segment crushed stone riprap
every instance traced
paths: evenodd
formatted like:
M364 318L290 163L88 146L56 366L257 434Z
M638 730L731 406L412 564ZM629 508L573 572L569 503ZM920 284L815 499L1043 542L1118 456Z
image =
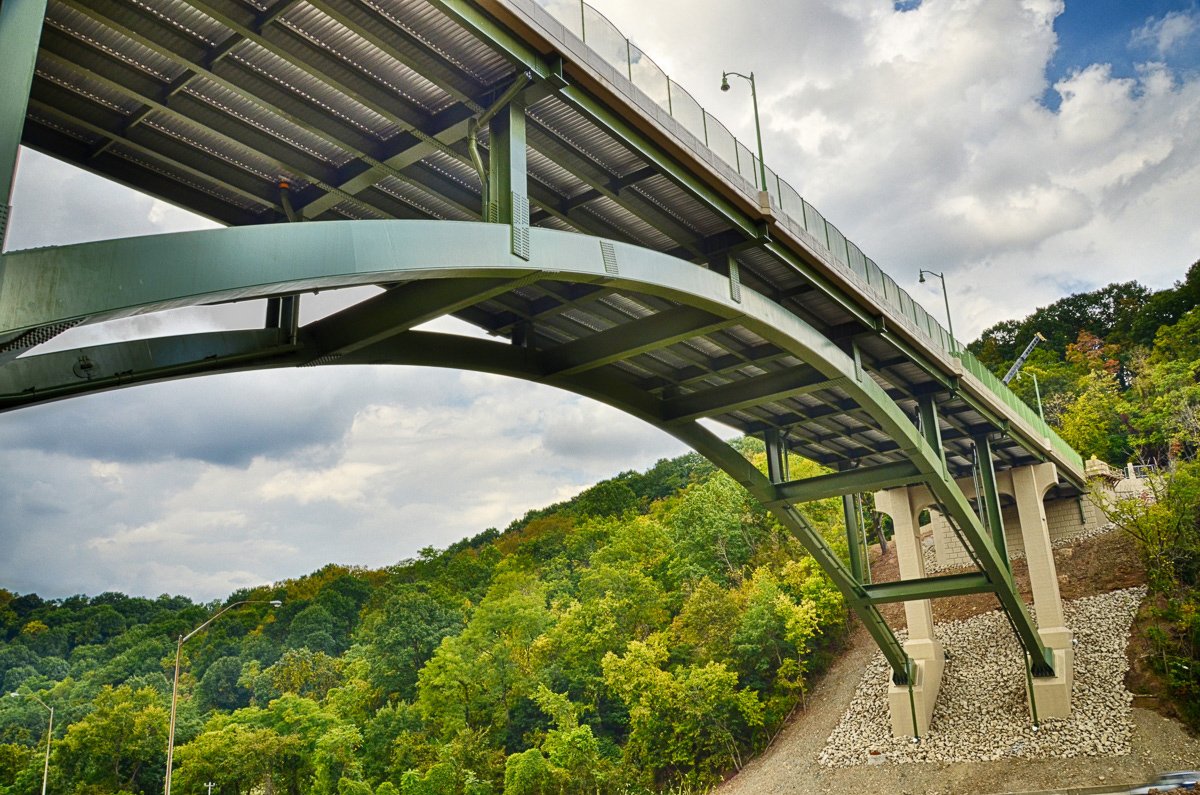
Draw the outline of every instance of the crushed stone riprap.
M881 653L876 654L863 676L850 705L818 757L824 767L845 767L866 764L869 749L881 750L887 763L992 761L1004 758L1040 759L1126 755L1130 750L1132 696L1123 685L1128 665L1125 652L1131 624L1147 589L1141 586L1064 603L1065 621L1076 637L1072 711L1070 718L1044 720L1036 731L1032 725L1027 702L1024 654L1006 618L998 611L955 622L939 623L934 630L949 655L929 732L917 743L892 737L886 696L890 670Z

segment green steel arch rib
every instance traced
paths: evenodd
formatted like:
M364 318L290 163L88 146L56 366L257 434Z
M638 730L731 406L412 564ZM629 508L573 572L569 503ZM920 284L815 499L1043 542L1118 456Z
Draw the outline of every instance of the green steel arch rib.
M874 380L851 357L793 313L753 291L733 289L729 278L657 252L593 237L536 228L530 230L529 260L514 255L509 225L437 221L347 221L316 224L272 225L144 237L13 252L0 257L0 411L140 383L239 370L338 364L411 364L486 371L553 385L607 403L668 432L711 460L746 488L791 530L838 586L884 652L897 682L907 682L911 663L877 608L883 602L993 591L1035 663L1036 675L1052 675L1052 661L999 553L948 473L941 454ZM982 565L975 575L864 586L794 506L807 500L919 482L926 484L965 534ZM790 483L776 483L696 420L758 402L829 386L840 388L891 438L906 461ZM572 342L541 350L502 342L413 330L419 324L535 282L562 282L633 291L670 301L676 306ZM375 297L299 329L294 339L287 329L220 332L124 342L20 358L14 357L63 327L200 304L256 299L322 289L381 284L389 288ZM655 395L603 368L615 361L737 324L799 359L801 366L686 395Z

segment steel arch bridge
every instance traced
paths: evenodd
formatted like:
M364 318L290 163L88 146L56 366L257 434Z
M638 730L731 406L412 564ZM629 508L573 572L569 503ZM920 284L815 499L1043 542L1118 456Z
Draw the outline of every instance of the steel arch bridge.
M1030 475L1031 490L1070 498L1086 488L1081 459L818 212L756 159L664 74L665 101L647 81L649 60L627 38L615 56L594 33L604 18L581 3L579 25L557 19L532 0L4 0L0 8L0 193L9 197L20 143L216 219L231 228L7 252L0 258L0 410L138 384L238 370L358 364L409 364L480 370L545 383L608 403L676 436L730 474L792 530L842 591L885 654L896 686L907 689L913 734L924 731L940 674L940 654L899 643L877 606L991 591L1013 623L1037 679L1070 683L1069 635L1064 657L1061 618L1036 625L1016 590L1008 564L996 474ZM905 495L889 510L900 529L924 506L936 506L958 530L979 566L972 573L930 578L914 563L900 583L870 583L864 576L853 512L847 509L849 560L842 560L794 507L806 501L865 492ZM263 301L266 321L259 329L164 337L38 355L35 347L76 325L181 307L236 301ZM384 291L332 316L300 326L298 305L304 292L376 285ZM766 475L697 421L709 417L766 440ZM491 340L415 330L421 323L450 314L489 331ZM789 451L826 465L831 474L792 481L786 469ZM1057 587L1035 585L1035 600L1058 609ZM915 706L913 686L929 688L928 711ZM958 481L978 478L974 507Z

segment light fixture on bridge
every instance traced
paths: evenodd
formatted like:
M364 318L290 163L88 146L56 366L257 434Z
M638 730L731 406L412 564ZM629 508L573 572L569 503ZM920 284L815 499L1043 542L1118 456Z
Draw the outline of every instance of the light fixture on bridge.
M749 75L731 71L723 71L722 78L721 91L730 91L729 76L737 76L749 81L751 87L754 119L757 143L759 166L760 190L765 193L768 191L765 167L760 120L757 102L756 87L754 73L750 71Z
M919 283L926 283L925 274L938 277L941 281L946 313L949 335L950 335L951 353L956 352L957 348L957 342L954 337L952 319L948 299L948 294L943 273L936 272L929 270L919 270Z

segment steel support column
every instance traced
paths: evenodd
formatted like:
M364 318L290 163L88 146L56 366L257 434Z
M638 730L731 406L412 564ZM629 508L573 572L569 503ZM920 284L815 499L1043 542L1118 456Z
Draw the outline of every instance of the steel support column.
M863 578L863 553L861 541L861 527L859 521L859 515L854 494L842 495L842 504L848 550L850 570L856 580L861 582Z
M993 543L999 556L1007 567L1012 568L1008 556L1007 544L989 436L985 434L974 439L976 449L977 463L981 477L982 493L976 496L977 500L982 500L991 532Z
M932 395L923 395L918 399L920 426L921 432L926 441L934 451L938 459L942 463L943 473L946 469L944 448L942 440L936 404Z
M25 123L27 107L46 8L46 0L6 0L0 7L0 251L5 250L5 244L20 143Z
M490 149L487 186L488 192L488 222L509 224L511 228L511 253L526 260L530 259L529 210L526 144L526 121L524 100L518 95L495 115L489 123Z
M782 432L777 429L772 429L764 432L764 440L766 452L768 476L772 483L778 484L788 480L788 472L787 449Z

